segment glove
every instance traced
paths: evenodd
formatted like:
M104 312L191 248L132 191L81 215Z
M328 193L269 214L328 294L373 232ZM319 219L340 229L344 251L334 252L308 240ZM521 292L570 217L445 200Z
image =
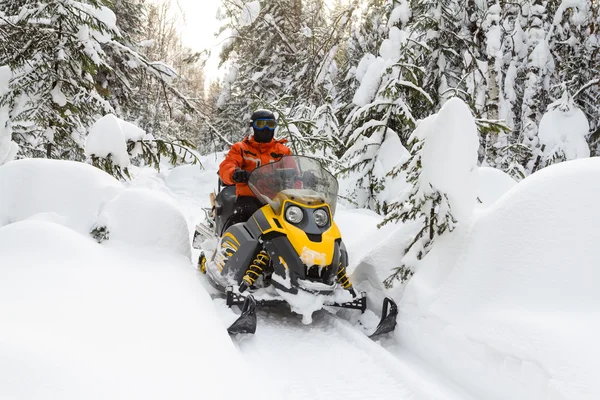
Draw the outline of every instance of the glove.
M250 173L251 172L244 170L238 169L233 173L232 178L232 180L237 183L247 183L249 179Z
M309 171L304 171L302 178L303 184L309 187L313 187L317 185L318 181L318 178L313 172Z

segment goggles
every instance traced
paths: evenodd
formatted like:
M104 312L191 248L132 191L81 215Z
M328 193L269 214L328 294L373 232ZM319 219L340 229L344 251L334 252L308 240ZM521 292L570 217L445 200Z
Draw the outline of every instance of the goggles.
M258 119L252 122L252 127L259 130L266 129L273 130L276 128L277 124L276 120L270 119Z

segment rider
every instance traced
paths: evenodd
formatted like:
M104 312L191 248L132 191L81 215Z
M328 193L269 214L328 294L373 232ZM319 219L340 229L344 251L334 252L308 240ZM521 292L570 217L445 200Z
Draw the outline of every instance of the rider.
M258 109L251 116L249 124L252 128L252 133L240 141L233 144L226 157L219 167L219 176L226 185L236 185L236 200L233 214L227 222L227 226L247 221L253 213L262 206L247 184L251 171L264 164L277 161L286 155L291 155L291 150L284 144L288 141L284 139L278 140L274 139L274 134L277 124L274 114L268 110Z

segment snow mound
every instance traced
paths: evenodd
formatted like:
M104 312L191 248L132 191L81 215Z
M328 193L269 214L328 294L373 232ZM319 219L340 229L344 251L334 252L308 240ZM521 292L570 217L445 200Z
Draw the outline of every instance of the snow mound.
M41 159L25 159L10 162L0 167L0 227L12 223L25 220L38 214L55 214L61 217L53 220L58 221L82 234L88 234L93 228L104 205L118 195L123 189L122 184L114 178L102 171L92 166L78 162Z
M514 186L518 183L509 175L500 169L489 167L480 167L477 169L478 175L478 198L482 203L486 207L492 204Z
M106 227L110 242L119 242L131 245L167 249L190 259L191 255L191 245L188 227L185 217L172 199L166 195L147 189L127 189L105 206L99 218L98 227Z
M558 164L544 169L523 180L488 209L482 211L470 227L462 226L451 234L442 236L424 260L407 286L402 300L397 338L423 358L441 369L481 399L600 399L600 387L597 383L597 375L600 370L600 354L596 333L600 328L600 291L596 288L600 278L598 237L589 228L600 225L600 214L596 202L600 192L600 159L585 159Z
M127 149L127 142L131 140L135 142L144 138L145 132L140 128L111 114L107 114L94 123L90 130L85 146L85 155L88 157L95 156L101 158L106 158L110 157L114 164L123 168L129 167L130 161L130 155ZM141 150L139 143L133 151L133 156L137 155Z
M249 368L228 336L216 313L209 295L202 288L187 260L150 249L108 248L67 228L49 222L23 221L0 228L0 304L11 306L0 307L0 398L13 399L54 398L66 399L202 399L209 392L214 399L238 399L239 392L224 389L231 386L231 376L222 372L234 365L242 371ZM253 386L252 377L242 373L235 376L236 383L244 387ZM248 391L244 397L257 398L258 391Z

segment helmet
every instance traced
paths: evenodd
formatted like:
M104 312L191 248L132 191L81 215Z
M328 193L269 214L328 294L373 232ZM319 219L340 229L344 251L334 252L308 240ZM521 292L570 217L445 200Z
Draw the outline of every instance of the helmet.
M259 109L255 111L254 111L250 118L251 123L252 122L258 119L270 119L275 120L275 116L274 115L271 111L264 109Z
M250 118L250 126L252 127L255 141L259 143L270 143L274 136L274 132L276 125L276 120L274 114L270 111L263 109L259 109L254 111ZM265 121L273 121L267 125L263 123ZM262 123L257 126L256 121L261 121Z

